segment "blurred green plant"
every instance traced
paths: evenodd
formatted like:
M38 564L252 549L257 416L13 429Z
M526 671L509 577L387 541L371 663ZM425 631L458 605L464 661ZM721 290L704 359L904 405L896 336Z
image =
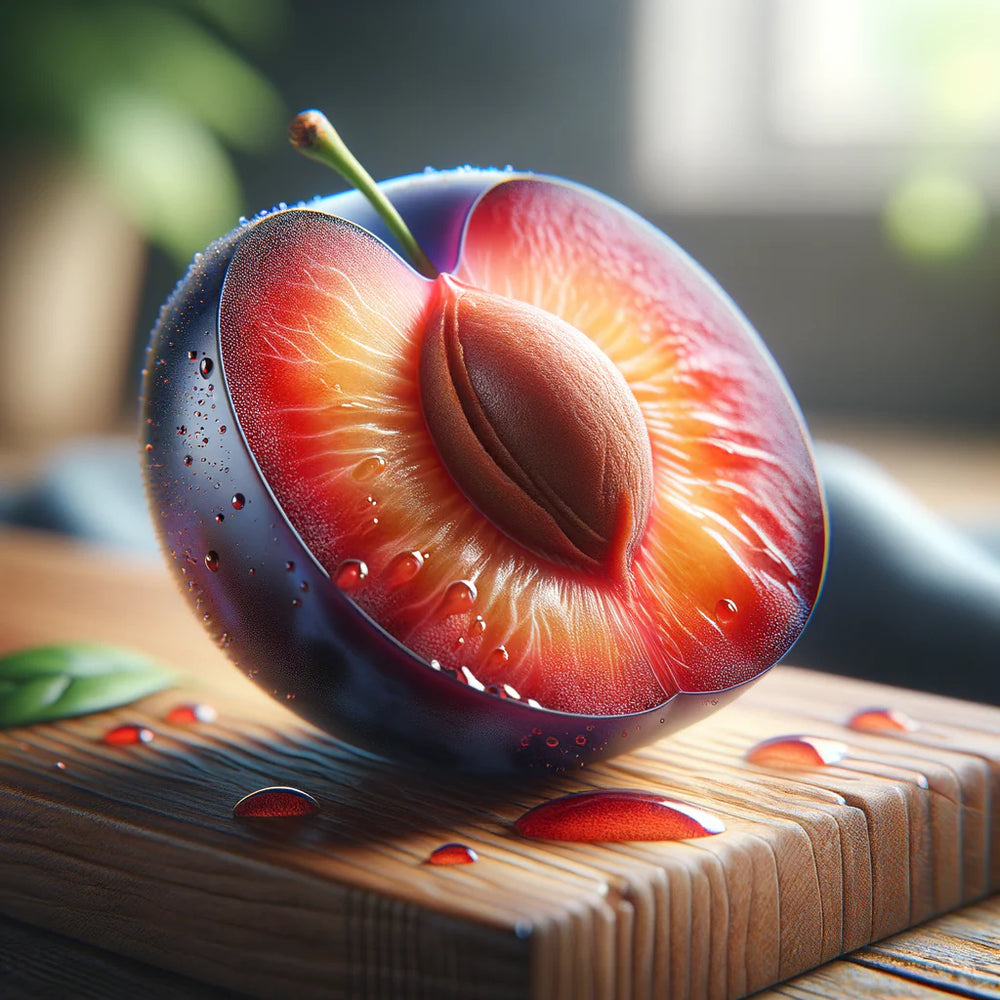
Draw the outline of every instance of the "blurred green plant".
M92 172L120 209L156 244L182 263L217 235L233 227L241 210L241 192L231 153L259 153L282 138L283 107L275 89L241 52L260 49L279 36L287 14L284 4L268 0L61 0L33 0L6 12L0 39L0 100L7 136L7 148L68 159Z

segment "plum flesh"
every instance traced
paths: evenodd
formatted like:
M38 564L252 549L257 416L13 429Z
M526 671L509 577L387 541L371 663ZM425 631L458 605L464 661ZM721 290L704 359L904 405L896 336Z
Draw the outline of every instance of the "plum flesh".
M571 567L525 558L516 545L469 504L433 453L414 384L424 280L380 241L388 237L361 196L351 193L266 217L225 237L197 260L161 315L148 358L144 434L147 484L164 545L210 631L257 683L325 729L379 754L492 772L572 765L626 750L689 723L724 703L780 656L802 628L816 597L823 565L823 513L809 452L795 406L748 325L705 275L660 234L608 200L560 182L488 170L406 177L385 187L438 268L483 289L498 275L495 291L555 312L568 301L575 321L625 373L649 424L657 482L653 513L633 559L635 589L629 597ZM399 375L392 398L409 406L398 439L423 450L428 466L421 504L402 494L379 498L375 535L365 468L387 484L395 451L356 440L369 431L384 442L386 404L341 409L340 432L356 439L327 464L329 489L315 463L332 448L330 416L315 405L315 381L336 377L295 340L276 352L253 325L282 319L282 329L314 332L324 315L287 288L308 278L320 302L336 288L319 272L343 271L347 260L353 284L375 272L385 289L361 294L360 303L382 309L413 287L416 319L398 316L389 326L409 334L381 367ZM476 579L476 606L413 627L413 604L384 582L408 551L419 555L420 598L433 612L456 581ZM559 214L582 230L567 252L557 240L526 253L516 243L518 219L543 217L549 227ZM366 586L345 591L334 582L345 559L365 560ZM586 318L579 290L596 288L617 315ZM438 536L448 524L480 540L468 547ZM677 334L671 356L657 340L661 329ZM441 511L464 503L458 527ZM484 568L473 555L504 553ZM406 536L415 523L433 542ZM577 249L600 236L600 246L588 255ZM279 251L280 233L292 234L285 256ZM518 567L533 589L511 577ZM377 263L358 269L357 254ZM584 271L567 283L568 268Z

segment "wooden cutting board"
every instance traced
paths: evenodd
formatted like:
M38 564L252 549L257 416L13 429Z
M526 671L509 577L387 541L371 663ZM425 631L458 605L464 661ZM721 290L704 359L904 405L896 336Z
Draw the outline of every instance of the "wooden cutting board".
M115 712L0 733L0 913L208 983L259 996L333 996L535 998L736 997L767 986L1000 888L1000 710L782 667L775 669L734 705L673 738L550 784L501 784L403 772L336 743L257 691L210 643L159 564L121 560L34 534L0 533L0 651L63 639L112 641L145 649L184 671L181 686ZM655 790L713 812L727 824L723 834L682 843L543 844L518 837L511 824L526 808L560 794L596 786ZM293 784L318 798L323 812L291 833L268 834L232 819L232 806L245 792L271 784ZM743 753L759 739L790 734L832 737L848 743L850 755L835 766L779 771L746 764ZM847 730L842 723L854 710L875 705L906 711L920 728L885 737ZM217 723L187 727L167 725L166 710L188 699L208 700L220 711ZM149 745L112 748L98 742L109 726L136 721L157 733ZM444 868L425 864L431 849L450 840L467 844L480 854L477 864Z

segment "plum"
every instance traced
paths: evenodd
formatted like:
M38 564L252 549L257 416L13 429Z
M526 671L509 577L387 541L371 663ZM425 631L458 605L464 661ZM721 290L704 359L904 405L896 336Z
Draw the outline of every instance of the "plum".
M463 168L400 178L293 207L261 213L199 254L164 307L153 334L145 370L143 441L148 496L165 550L211 634L258 684L315 724L377 755L491 773L574 766L649 742L725 703L782 656L801 632L817 598L825 561L825 513L807 434L789 389L754 331L716 284L668 238L617 202L570 181L518 171ZM323 156L333 129L315 112L297 118L292 140Z

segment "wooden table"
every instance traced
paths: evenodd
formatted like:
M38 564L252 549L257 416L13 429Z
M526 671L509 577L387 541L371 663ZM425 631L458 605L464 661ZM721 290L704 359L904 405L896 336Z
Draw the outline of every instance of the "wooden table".
M163 567L27 532L0 533L0 651L60 639L111 641L143 649L184 670L181 687L112 713L0 734L0 996L129 996L323 995L536 997L736 996L820 966L761 995L768 997L1000 996L1000 880L1000 711L778 667L737 703L681 735L547 788L480 790L445 780L415 787L321 735L255 689L208 641ZM727 834L688 845L537 848L510 835L509 821L524 807L584 782L669 788L726 809ZM879 736L850 733L854 770L790 775L757 771L741 763L742 746L796 723L821 736L835 735L850 708L883 702L940 725L900 746ZM288 844L239 828L228 811L238 795L260 785L285 782L311 787L329 806L319 830ZM484 860L464 871L428 869L422 858L452 829L477 846ZM181 732L162 726L163 711L181 698L209 698L221 710L218 726ZM112 722L129 719L150 725L159 735L148 751L111 752L96 739ZM980 902L924 923L926 916L986 895ZM745 873L746 905L732 893ZM677 872L686 872L687 897L678 895ZM384 813L366 812L370 795Z

